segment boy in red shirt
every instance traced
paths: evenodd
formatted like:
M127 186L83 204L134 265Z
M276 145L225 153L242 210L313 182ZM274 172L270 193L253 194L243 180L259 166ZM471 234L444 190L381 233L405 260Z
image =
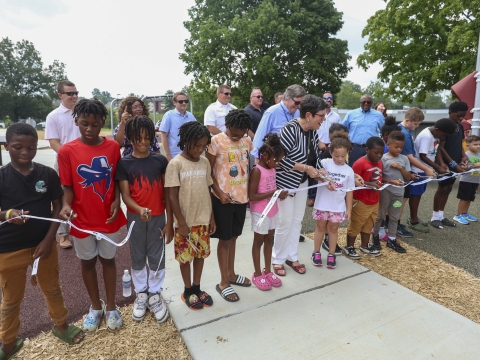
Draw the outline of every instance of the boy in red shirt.
M380 194L376 189L382 187L382 179L383 167L381 159L384 152L384 141L379 137L370 137L366 143L366 155L357 160L352 166L354 173L359 175L363 178L365 186L373 187L368 189L354 191L353 196L354 201L351 215L351 219L347 229L347 245L343 250L344 254L353 259L358 259L361 257L356 253L354 245L356 237L360 232L361 238L361 243L360 250L365 253L374 256L378 256L382 254L369 244L370 233L372 229L378 213Z
M119 229L126 224L126 219L120 208L120 195L119 188L115 181L115 174L117 163L120 158L120 149L117 142L99 136L100 131L104 125L107 114L107 110L101 101L83 99L74 107L73 116L81 134L79 138L62 146L58 153L58 160L61 183L64 187L63 207L60 213L60 218L69 219L72 209L74 213L72 223L77 227L102 233L117 242ZM116 277L116 269L115 260L116 246L104 240L98 240L94 237L72 227L71 232L77 257L81 258L82 276L92 304L90 310L83 323L83 330L95 332L105 314L107 329L113 331L119 329L123 322L115 303ZM107 305L100 299L99 294L96 266L97 256L102 264L107 300Z

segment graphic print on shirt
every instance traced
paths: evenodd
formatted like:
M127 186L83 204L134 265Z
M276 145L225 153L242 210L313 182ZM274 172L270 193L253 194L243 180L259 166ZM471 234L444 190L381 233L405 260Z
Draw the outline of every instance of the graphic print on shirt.
M474 166L479 163L480 160L479 159L477 156L472 156L469 158L469 162L470 162L472 166ZM473 176L480 176L480 171L475 171L470 174Z
M133 183L129 187L130 192L133 196L142 192L147 192L153 194L155 190L162 187L162 182L161 178L155 179L149 179L148 176L140 172L140 177L138 178L136 177L134 172L132 170L131 174L133 179Z
M245 155L241 149L240 152L240 157L236 151L229 151L228 154L228 159L230 163L235 163L230 168L230 170L229 175L234 178L238 176L239 174L239 168L240 166L241 176L245 176L245 171L241 166L241 161L245 161L247 157ZM237 165L237 157L239 161ZM248 173L248 167L246 170L247 170ZM248 155L248 150L247 153Z
M104 201L105 197L109 190L111 185L112 179L111 174L113 165L108 165L108 160L106 156L101 156L92 158L91 166L84 164L79 165L77 168L77 173L85 180L81 183L85 189L92 186L94 192Z
M368 181L369 182L376 182L379 186L383 185L381 183L382 169L381 169L377 167L375 167L368 169L367 172L370 172L370 177Z
M39 180L35 185L35 191L41 193L45 193L47 192L47 188L45 182L43 180Z

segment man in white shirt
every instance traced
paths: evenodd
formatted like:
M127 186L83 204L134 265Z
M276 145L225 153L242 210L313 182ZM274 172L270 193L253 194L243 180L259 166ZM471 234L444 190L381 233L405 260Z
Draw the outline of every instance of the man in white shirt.
M333 101L334 101L333 95L329 92L325 92L323 95L323 100L329 105L326 109L326 116L325 120L321 125L321 126L317 132L320 142L319 146L322 151L330 144L329 130L331 125L335 123L340 123L342 122L341 118L338 113L332 110Z
M45 140L49 140L50 146L57 154L61 146L81 136L78 128L75 124L73 116L73 110L78 100L78 92L75 86L75 84L67 80L63 80L58 83L57 88L58 95L62 102L59 107L51 112L46 118L45 135ZM65 249L73 247L68 235L69 231L68 225L61 224L57 232L60 238L59 243L60 247ZM55 161L55 169L58 173L58 165Z
M217 91L217 101L208 106L204 114L204 124L208 129L212 136L220 133L226 131L225 124L225 117L231 109L236 109L238 108L230 103L231 95L231 88L227 85L219 85Z

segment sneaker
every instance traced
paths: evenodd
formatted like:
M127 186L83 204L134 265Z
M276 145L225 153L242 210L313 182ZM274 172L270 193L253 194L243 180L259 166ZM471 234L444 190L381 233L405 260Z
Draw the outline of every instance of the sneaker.
M112 311L106 311L105 319L106 319L107 330L110 331L116 331L121 328L122 324L123 326L123 321L120 313L117 309Z
M146 314L147 308L148 294L144 292L139 292L141 293L138 293L136 298L134 302L132 316L133 320L138 322L143 320Z
M313 265L318 267L322 266L322 263L321 256L320 252L314 252L311 257L312 263Z
M168 310L162 298L159 293L154 293L149 295L148 301L148 305L149 309L154 315L158 323L162 323L166 321L167 320L169 315Z
M463 217L470 222L477 222L478 220L479 219L473 216L467 212L468 213L462 214Z
M371 248L375 250L381 250L382 248L380 242L379 236L377 235L372 235L372 243ZM388 236L387 237L388 239Z
M469 225L469 221L462 215L460 214L456 214L453 218L453 220L463 225Z
M329 253L327 257L327 268L332 269L334 269L336 266L336 259L335 255Z
M252 278L251 277L252 282L258 289L263 291L270 290L272 289L272 285L269 283L263 274L263 273L259 276L255 277L255 273L253 273Z
M446 226L452 227L456 227L456 224L452 221L446 218L445 218L441 220L441 223Z
M343 253L350 258L356 260L360 258L360 257L355 250L354 246L347 246L343 248Z
M443 229L443 225L442 221L438 220L432 220L434 221L430 221L429 224L433 227L434 227L438 229Z
M398 244L396 240L390 239L389 240L387 243L387 247L388 247L399 253L406 253L406 251L402 246Z
M328 252L330 251L329 248L329 240L328 235L325 235L325 236L324 240L322 244L322 248ZM342 253L342 251L338 244L337 242L335 250L335 255L340 256Z
M399 224L397 228L397 236L399 236L405 238L411 238L415 235L412 232L408 231L405 225L403 224Z
M429 228L424 225L424 222L423 224L419 218L418 220L420 221L416 224L414 226L411 222L410 217L407 221L408 227L413 230L424 233L429 233Z
M102 309L100 310L92 310L92 307L90 306L89 312L85 318L82 325L82 329L86 332L92 332L96 330L99 326L103 317L105 314L105 304L103 300L100 300L102 304Z
M368 247L364 247L360 246L360 251L361 251L372 256L376 257L382 254L378 251L379 250L374 249L372 244L369 243L367 246Z

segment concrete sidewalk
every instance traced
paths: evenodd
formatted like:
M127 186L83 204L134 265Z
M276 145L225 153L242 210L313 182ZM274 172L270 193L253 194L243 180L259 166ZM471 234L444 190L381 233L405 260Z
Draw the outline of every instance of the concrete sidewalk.
M163 293L173 319L194 359L214 359L218 358L241 359L311 359L315 358L366 359L421 359L425 358L446 359L456 358L477 359L480 352L480 325L413 292L369 270L342 256L337 257L337 269L331 270L325 267L317 268L311 264L310 259L313 243L309 240L299 244L300 261L306 264L307 273L301 276L286 266L287 276L282 279L282 287L263 292L252 286L248 288L234 286L241 300L236 303L225 302L215 290L219 275L216 253L217 239L212 239L212 255L206 260L201 286L214 298L214 306L198 311L190 311L180 298L183 288L178 264L173 257L173 243L167 246L167 276ZM250 278L254 270L250 254L253 235L250 229L250 219L247 219L243 234L237 241L236 272ZM326 254L322 249L322 257L326 263Z

